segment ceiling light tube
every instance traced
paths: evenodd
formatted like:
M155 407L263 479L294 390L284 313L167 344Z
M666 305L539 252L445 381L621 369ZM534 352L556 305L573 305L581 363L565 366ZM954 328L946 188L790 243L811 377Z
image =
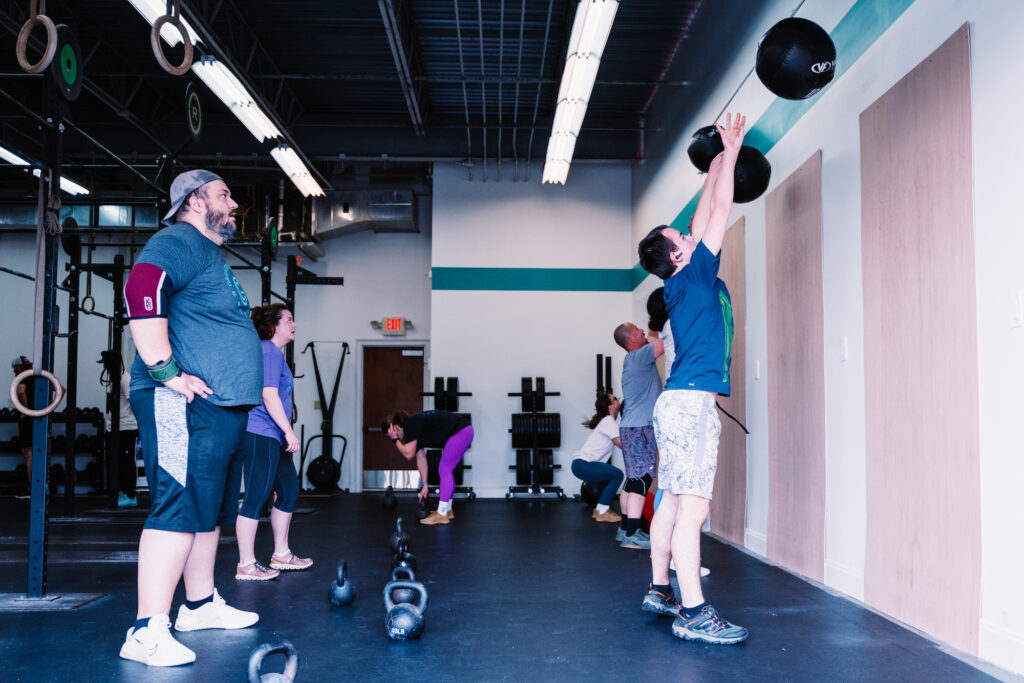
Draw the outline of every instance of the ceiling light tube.
M569 162L560 160L553 161L549 160L544 166L542 183L565 184L569 168Z
M300 192L306 197L313 196L323 196L324 192L322 188L313 177L306 166L296 152L290 146L281 144L270 151L271 155Z
M557 102L543 175L543 182L564 184L596 79L602 55L619 5L619 0L580 0L573 22Z
M31 164L28 161L15 154L2 146L0 146L0 158L15 166L27 166Z
M192 70L231 111L259 142L266 140L281 137L280 131L258 105L245 87L231 71L221 62L210 56L204 56L201 61L192 63Z
M165 0L128 0L151 26L155 23L157 19L166 14L167 4ZM165 23L161 30L160 36L169 46L173 47L183 42L177 28ZM193 44L201 41L197 33L182 16L181 20L187 31Z
M81 185L63 176L59 178L60 189L69 194L76 196L82 194L90 194L89 190ZM41 176L41 172L38 168L33 170L33 175L37 178Z

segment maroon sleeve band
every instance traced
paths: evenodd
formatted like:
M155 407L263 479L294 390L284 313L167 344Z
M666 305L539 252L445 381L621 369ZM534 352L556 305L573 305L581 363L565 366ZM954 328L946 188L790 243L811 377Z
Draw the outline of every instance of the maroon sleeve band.
M170 281L165 271L155 265L146 263L138 263L131 270L124 287L124 295L129 319L140 319L160 317L167 318L167 291L170 287Z

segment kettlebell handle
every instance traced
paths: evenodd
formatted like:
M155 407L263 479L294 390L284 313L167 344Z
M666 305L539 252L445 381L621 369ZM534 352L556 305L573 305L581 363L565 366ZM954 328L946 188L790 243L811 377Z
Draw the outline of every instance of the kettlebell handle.
M412 568L404 565L399 565L393 569L391 577L393 582L401 580L415 581L415 575ZM405 577L399 577L399 574L403 574Z
M260 670L264 659L268 654L283 653L287 658L282 676L284 680L293 681L296 677L298 666L298 658L297 651L294 645L288 641L283 641L279 643L264 643L253 650L249 658L248 671L248 679L250 683L260 683L261 679Z
M427 607L428 601L428 594L424 585L418 581L410 580L393 580L386 585L384 589L384 599L386 610L389 611L395 607L395 604L391 597L392 591L396 589L401 588L412 590L419 594L419 598L418 603L402 603L415 607L420 614L424 613Z

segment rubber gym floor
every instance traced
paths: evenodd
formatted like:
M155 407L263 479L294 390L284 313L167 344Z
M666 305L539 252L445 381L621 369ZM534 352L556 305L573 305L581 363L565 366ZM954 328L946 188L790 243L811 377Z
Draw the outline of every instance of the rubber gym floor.
M60 612L0 612L0 645L6 681L244 681L250 650L266 641L290 640L299 651L298 681L623 681L864 680L960 681L993 680L989 675L906 628L711 537L703 538L703 562L712 572L703 582L706 596L726 618L750 629L748 642L735 646L711 646L678 640L668 631L672 620L641 612L640 601L651 577L647 552L621 549L613 542L615 527L591 521L591 509L576 501L455 500L455 522L444 527L409 526L418 577L430 592L424 633L418 641L392 642L385 636L382 588L391 575L389 539L397 514L415 522L415 497L400 496L397 511L383 510L380 493L300 497L291 532L291 546L298 554L315 558L314 568L265 582L244 583L233 580L237 552L231 527L225 528L217 563L217 588L231 605L260 613L260 623L249 629L176 634L198 654L195 664L171 669L152 669L117 657L127 628L135 621L136 544L146 511L115 511L80 498L75 520L54 519L48 527L48 593L103 593L103 597L79 609ZM25 593L28 501L5 498L0 500L5 532L0 540L0 592ZM351 607L332 607L326 595L342 559L359 594ZM261 524L256 555L266 562L272 549L269 524ZM281 671L282 656L268 657L263 671ZM184 596L179 583L171 620Z

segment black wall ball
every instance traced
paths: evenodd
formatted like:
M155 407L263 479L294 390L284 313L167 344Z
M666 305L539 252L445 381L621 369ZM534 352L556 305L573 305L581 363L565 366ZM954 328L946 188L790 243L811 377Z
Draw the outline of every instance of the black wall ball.
M755 200L765 192L770 182L771 174L771 165L763 154L752 146L743 145L740 150L737 160L734 177L734 203L745 203Z
M707 172L712 161L724 148L720 135L714 125L701 127L694 133L687 150L688 156L695 167L703 173Z
M802 18L792 17L780 21L767 31L760 41L757 53L755 70L762 83L773 93L784 99L801 100L813 96L833 79L835 68L836 52L835 45L826 31L813 22Z

